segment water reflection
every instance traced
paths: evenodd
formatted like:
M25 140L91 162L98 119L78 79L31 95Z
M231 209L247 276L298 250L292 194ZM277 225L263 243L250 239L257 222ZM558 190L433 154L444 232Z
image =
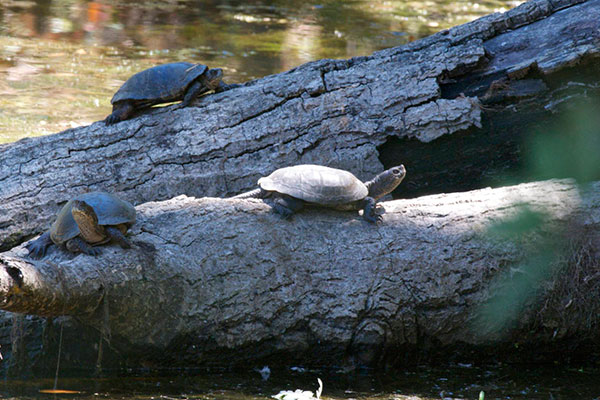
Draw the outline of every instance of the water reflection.
M11 141L21 137L50 133L102 119L110 110L109 100L114 92L132 73L159 63L184 60L223 67L228 82L241 82L289 69L308 61L323 58L345 58L369 54L376 50L401 44L494 11L506 9L518 4L519 0L481 0L476 2L440 0L421 2L402 0L325 0L309 2L302 0L263 0L245 1L223 0L156 0L151 2L58 0L19 1L0 0L0 142Z

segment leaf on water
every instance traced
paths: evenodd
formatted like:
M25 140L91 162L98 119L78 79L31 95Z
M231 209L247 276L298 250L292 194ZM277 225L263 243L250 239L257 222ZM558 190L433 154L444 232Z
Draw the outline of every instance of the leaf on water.
M42 389L38 391L40 392L38 393L53 394L79 394L82 392L80 391L71 390L61 389Z

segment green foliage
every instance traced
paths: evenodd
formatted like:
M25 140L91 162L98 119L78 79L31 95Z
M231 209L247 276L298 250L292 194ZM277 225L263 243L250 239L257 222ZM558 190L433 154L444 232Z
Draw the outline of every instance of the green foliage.
M525 305L535 297L542 282L550 276L554 270L561 250L550 237L537 240L537 233L546 219L545 214L533 210L524 204L520 211L512 217L491 226L488 230L488 236L493 241L508 242L527 253L527 257L521 262L511 266L500 274L494 285L494 291L490 299L479 311L476 328L479 333L485 335L502 332L506 329L509 329L518 318Z
M535 179L541 179L571 177L583 182L600 179L600 112L600 105L597 101L579 105L576 109L565 110L553 128L535 133L528 146L529 149L527 163Z
M490 240L510 244L527 257L519 261L507 260L510 267L500 273L494 283L490 299L480 310L476 320L475 329L482 335L501 334L512 327L518 320L525 306L536 299L544 282L552 277L560 266L564 251L562 232L546 232L546 236L542 237L538 234L547 217L543 211L532 210L527 204L523 204L519 212L512 217L499 222L488 229L487 234ZM546 128L535 133L525 147L526 163L531 179L540 180L552 178L573 178L582 183L600 179L600 122L599 103L590 102L564 111L554 120L547 121Z
M499 240L513 240L519 237L532 234L542 225L546 216L541 212L532 210L528 205L523 205L518 213L512 217L499 222L489 227L488 234L492 237Z

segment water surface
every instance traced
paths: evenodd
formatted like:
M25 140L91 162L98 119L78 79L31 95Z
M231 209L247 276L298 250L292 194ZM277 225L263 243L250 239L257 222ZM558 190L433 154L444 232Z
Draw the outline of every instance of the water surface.
M569 368L557 365L552 367L536 367L500 365L488 367L476 367L469 364L457 364L444 368L418 367L392 373L375 373L367 371L360 371L348 374L333 370L307 370L299 372L288 369L273 370L268 380L263 380L258 372L238 373L186 373L175 376L157 377L129 376L124 379L59 379L59 388L79 391L79 394L61 395L42 394L38 391L53 388L53 380L4 381L0 386L0 398L38 399L53 398L86 400L107 398L132 400L147 399L237 399L242 400L267 399L283 390L309 390L314 393L317 388L317 377L321 378L324 384L322 396L323 400L332 399L392 400L478 399L481 391L485 392L485 399L539 400L584 399L596 399L600 393L597 369Z

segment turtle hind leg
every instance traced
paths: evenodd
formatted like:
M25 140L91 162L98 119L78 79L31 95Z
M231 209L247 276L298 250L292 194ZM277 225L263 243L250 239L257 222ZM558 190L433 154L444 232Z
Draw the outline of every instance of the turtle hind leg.
M374 223L378 223L382 221L382 216L376 212L376 201L371 197L366 197L364 200L364 205L363 218L369 222Z
M279 214L285 219L290 218L293 214L302 209L304 205L304 201L287 195L280 195L275 198L273 206L274 210Z
M45 255L48 247L53 244L53 243L50 237L50 232L46 232L39 237L39 238L34 241L27 244L26 247L29 252L29 256L34 259L39 259Z
M69 240L64 244L67 250L73 253L76 253L80 252L92 256L96 256L100 254L100 250L97 248L92 247L92 246L79 237L76 237Z
M127 249L131 248L131 242L127 239L123 233L119 228L112 226L106 226L105 229L106 234L112 239L119 244L122 248Z
M113 111L110 115L106 117L104 121L106 125L111 125L124 120L128 118L132 115L135 108L131 102L126 102L115 104L113 107Z

